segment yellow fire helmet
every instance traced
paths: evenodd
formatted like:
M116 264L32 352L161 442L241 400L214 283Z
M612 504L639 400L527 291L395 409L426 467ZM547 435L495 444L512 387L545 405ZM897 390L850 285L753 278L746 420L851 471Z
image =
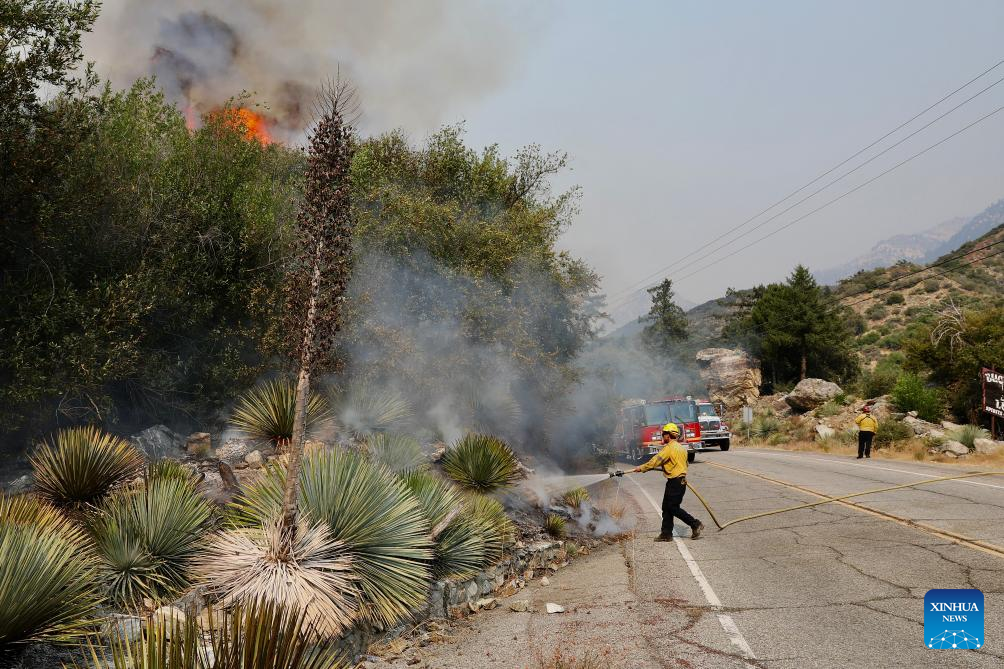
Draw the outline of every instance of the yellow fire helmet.
M674 423L667 423L662 427L662 432L667 433L678 435L680 434L680 430L678 426Z

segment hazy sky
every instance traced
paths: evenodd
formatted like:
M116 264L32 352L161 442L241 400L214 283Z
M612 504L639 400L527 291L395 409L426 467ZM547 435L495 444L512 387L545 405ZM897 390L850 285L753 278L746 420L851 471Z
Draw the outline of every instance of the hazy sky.
M206 63L219 49L190 35L172 46L222 76L209 82L224 100L243 88L259 90L290 75L307 83L341 63L362 91L365 131L378 131L400 124L417 142L438 124L465 120L472 144L500 143L507 153L528 142L569 153L572 168L557 184L582 186L581 212L561 244L600 271L613 313L625 316L621 295L648 275L681 258L693 259L697 248L815 177L1004 57L1004 0L814 0L613 2L449 0L358 2L354 0L161 0L108 0L86 52L119 85L150 70L154 45L179 30L177 18L191 12L212 11L238 31L245 44L239 64ZM892 234L918 231L959 215L974 214L1004 195L1004 112L772 239L685 279L702 264L670 273L681 297L698 302L722 295L729 288L782 279L799 261L819 270L844 262ZM1004 102L1003 83L836 186L746 238L745 244L934 142ZM968 91L1004 77L1003 65ZM708 263L724 253L712 247L703 252ZM925 118L932 118L966 95L961 94ZM635 304L632 316L648 304Z
M555 4L508 84L486 99L453 112L466 119L472 141L501 141L506 148L531 141L570 153L573 170L566 181L583 186L581 212L562 244L597 268L612 296L741 222L855 152L1004 57L1004 3L999 0L954 2L882 1L797 2L567 2ZM821 269L843 262L888 235L921 230L958 215L974 214L1004 195L1004 112L773 238L678 283L678 294L698 302L724 294L725 288L781 279L799 262ZM1004 82L841 183L746 238L753 239L947 135L1004 102ZM1003 65L982 80L984 86L1004 76ZM925 120L953 106L949 101Z

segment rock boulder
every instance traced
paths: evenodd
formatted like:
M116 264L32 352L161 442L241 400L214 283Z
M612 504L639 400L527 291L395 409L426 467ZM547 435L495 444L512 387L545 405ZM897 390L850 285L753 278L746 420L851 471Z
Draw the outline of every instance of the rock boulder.
M713 403L723 403L730 411L753 403L759 396L759 389L762 379L758 364L743 351L723 348L709 348L698 351L696 358L702 380L708 388L709 398Z
M842 393L842 389L836 383L814 378L806 378L799 382L791 392L786 396L785 400L792 409L799 412L804 412L812 410L818 407Z
M1004 442L997 441L990 439L978 438L974 440L974 448L975 452L984 455L992 455L997 453L1004 449Z
M836 432L833 428L827 425L823 424L816 424L815 429L816 433L819 440L824 440L835 436Z
M167 458L181 459L184 455L186 438L163 425L155 425L131 437L132 444L138 449L151 461Z
M969 450L963 443L953 440L946 440L941 446L942 452L951 453L957 456L963 456L968 455Z

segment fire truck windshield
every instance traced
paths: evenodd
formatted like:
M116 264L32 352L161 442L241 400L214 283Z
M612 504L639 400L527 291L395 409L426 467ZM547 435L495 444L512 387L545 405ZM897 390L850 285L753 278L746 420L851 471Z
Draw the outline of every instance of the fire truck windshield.
M699 416L708 416L717 417L713 404L700 404L698 406Z
M692 402L686 401L672 401L645 404L645 425L657 425L672 422L680 423L697 422L697 417L696 407Z

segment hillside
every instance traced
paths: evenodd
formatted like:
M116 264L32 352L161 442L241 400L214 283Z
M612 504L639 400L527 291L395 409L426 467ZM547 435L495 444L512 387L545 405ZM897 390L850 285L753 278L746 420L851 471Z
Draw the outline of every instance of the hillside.
M920 264L933 262L938 258L953 251L965 243L976 239L1004 223L1004 200L1000 200L975 216L954 218L919 233L897 235L878 241L869 251L838 266L812 272L820 283L832 284L849 277L862 270L866 271L889 265L902 259Z
M941 311L953 305L962 308L1004 306L1004 254L998 256L1004 249L1004 225L999 225L990 231L929 263L935 265L949 261L920 275L912 274L924 266L904 261L888 267L862 272L840 282L834 291L859 317L857 346L866 360L873 361L899 349L905 336L914 328L933 321ZM998 244L985 250L961 257L965 252L992 244Z

